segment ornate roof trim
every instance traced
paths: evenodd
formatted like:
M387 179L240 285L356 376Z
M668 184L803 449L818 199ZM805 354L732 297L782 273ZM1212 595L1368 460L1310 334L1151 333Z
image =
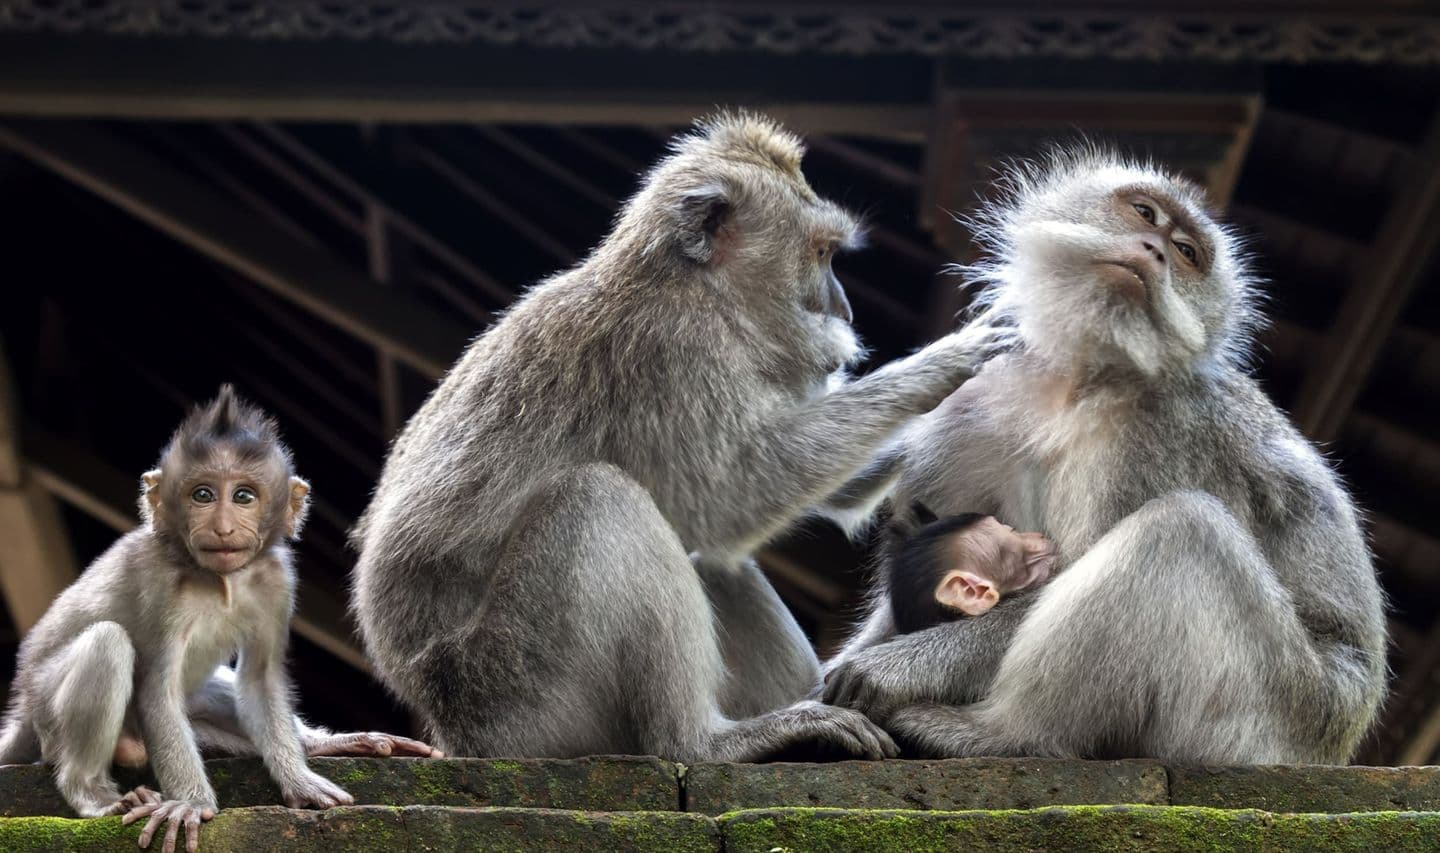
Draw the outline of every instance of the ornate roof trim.
M855 55L904 54L982 59L1031 58L1288 62L1440 63L1440 15L1395 10L1397 4L1354 4L1350 12L1326 11L1305 16L1248 13L1224 2L1160 15L1146 12L1157 4L1135 5L1135 11L1074 11L1057 2L1046 9L1035 3L968 8L954 4L874 4L736 3L577 4L529 2L314 0L0 0L0 31L121 36L178 36L272 40L371 40L403 43L520 45L542 48L613 48L710 52L745 51Z

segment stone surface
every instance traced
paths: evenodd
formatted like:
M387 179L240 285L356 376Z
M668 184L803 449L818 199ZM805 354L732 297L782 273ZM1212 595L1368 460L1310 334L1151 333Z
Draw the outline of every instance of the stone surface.
M460 809L420 807L404 809L403 816L412 850L462 851L584 851L588 853L616 850L689 852L721 850L718 826L712 818L677 812L596 813L534 809Z
M1314 853L1337 851L1433 851L1440 842L1440 814L1383 812L1349 815L1276 815L1259 811L1228 811L1190 807L1117 806L1061 806L1029 811L928 812L789 809L737 812L719 819L726 853L787 853L791 851L932 851L983 850L1001 853L1044 850L1122 851L1145 853L1196 851L1253 851L1302 850Z
M1228 808L1252 808L1278 812L1440 811L1440 767L1405 767L1258 766L1227 768L1170 768L1170 796L1172 804Z
M700 764L687 768L682 780L687 811L714 815L738 809L786 806L939 810L1026 808L1066 804L1167 803L1167 771L1157 763L1136 761L1090 762L1031 759L955 759L931 761L840 762L825 764Z
M311 759L310 767L344 787L361 804L531 807L599 811L674 810L678 808L677 766L652 757L599 757L573 760L427 759ZM54 788L47 770L37 764L0 769L0 816L73 815ZM254 759L221 759L205 762L221 808L280 804L280 793L260 762ZM142 781L153 786L154 782L143 774L121 770L115 774L124 791Z
M206 853L246 853L282 849L296 853L344 853L348 851L499 851L597 851L621 849L643 851L718 851L718 829L713 819L675 812L646 812L602 813L519 808L371 807L343 808L320 812L264 807L223 810L201 829L200 849ZM107 851L134 853L140 824L121 828L119 818L77 819L32 817L0 819L0 851L36 851L40 853L99 853Z

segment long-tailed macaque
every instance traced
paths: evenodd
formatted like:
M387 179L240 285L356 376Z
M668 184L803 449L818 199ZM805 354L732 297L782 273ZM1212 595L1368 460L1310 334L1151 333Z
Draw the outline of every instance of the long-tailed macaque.
M971 272L989 286L984 321L1016 324L1022 343L927 416L908 439L894 505L907 509L917 500L941 514L980 509L1051 537L1063 568L1040 590L1007 598L987 614L896 637L884 594L858 635L828 665L827 700L866 712L902 740L929 754L1148 757L1194 764L1346 762L1371 724L1385 689L1385 627L1382 596L1351 499L1329 466L1258 387L1243 363L1255 321L1251 278L1234 235L1215 222L1196 186L1152 168L1086 149L1010 173L1005 196L977 221L990 258Z
M139 840L143 848L168 823L163 850L172 853L183 825L189 852L197 848L199 824L213 816L219 806L201 760L201 748L261 756L289 806L325 808L353 801L345 791L306 767L309 754L437 754L418 741L370 733L333 735L304 725L294 715L284 660L296 588L289 544L305 518L310 486L299 477L271 419L237 399L227 384L213 402L192 412L172 436L155 469L143 475L142 525L116 542L59 596L21 644L10 709L0 736L0 764L41 759L53 766L58 790L81 817L123 813L125 823L150 816ZM148 759L162 791L141 787L121 797L109 772L113 759L130 765ZM239 655L233 672L226 664Z
M354 539L360 550L354 601L366 646L384 680L426 723L441 748L462 755L570 756L613 752L652 754L683 761L756 759L802 743L878 759L895 751L887 735L854 711L803 700L820 683L815 652L749 555L818 504L842 514L860 510L893 479L885 466L860 471L879 446L971 376L1004 334L971 329L852 381L837 372L859 354L847 298L830 265L859 235L856 219L813 192L801 173L801 142L764 118L728 114L678 138L619 214L613 230L583 263L538 284L469 348L397 440Z

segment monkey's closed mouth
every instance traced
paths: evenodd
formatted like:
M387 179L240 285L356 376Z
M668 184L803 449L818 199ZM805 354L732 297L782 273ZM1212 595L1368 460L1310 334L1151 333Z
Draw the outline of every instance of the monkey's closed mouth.
M1145 295L1149 290L1150 285L1143 268L1134 262L1126 260L1106 260L1096 260L1096 265L1116 267L1124 270L1130 274L1139 288L1139 295Z

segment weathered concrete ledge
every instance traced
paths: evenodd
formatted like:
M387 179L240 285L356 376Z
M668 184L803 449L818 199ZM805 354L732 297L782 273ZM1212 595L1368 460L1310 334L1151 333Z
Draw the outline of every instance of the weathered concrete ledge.
M202 849L209 853L241 853L280 848L290 851L491 850L522 851L592 851L617 849L643 851L840 851L873 850L943 851L958 850L1028 851L1052 849L1111 851L1260 851L1265 850L1430 852L1440 838L1440 813L1378 812L1343 815L1280 815L1254 810L1221 810L1187 806L1060 806L1031 810L942 812L890 810L782 809L738 811L717 818L676 812L603 813L538 809L416 806L407 808L355 807L313 813L269 807L224 810L202 830ZM0 850L102 853L134 850L139 826L121 827L117 817L88 820L35 817L0 819Z
M1059 805L1147 804L1295 812L1440 811L1440 767L1383 768L1296 766L1292 767L1168 768L1151 761L1090 762L1025 759L746 764L700 764L686 768L651 757L598 757L573 760L419 759L317 759L311 766L349 790L361 805L541 808L598 812L684 811L711 816L742 809L789 807L938 810L1025 809ZM71 815L42 766L0 768L0 817ZM280 796L258 759L223 759L206 763L223 808L278 805ZM147 780L140 774L121 772L118 779L127 787Z

